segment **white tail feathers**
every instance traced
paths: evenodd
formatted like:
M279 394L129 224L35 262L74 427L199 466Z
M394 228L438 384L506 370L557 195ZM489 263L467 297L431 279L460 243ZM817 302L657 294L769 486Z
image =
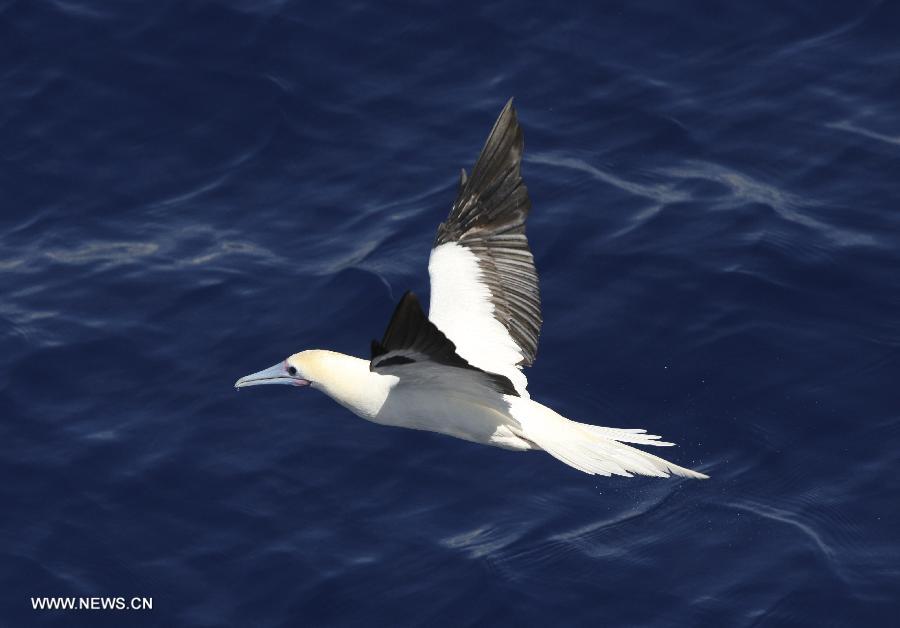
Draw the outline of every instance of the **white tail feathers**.
M620 442L635 444L657 446L674 446L674 443L662 441L660 436L649 434L643 429L632 429L612 428L578 423L600 436Z
M524 399L512 406L512 414L520 422L523 432L521 436L546 451L559 460L585 473L608 476L613 475L631 477L635 474L667 478L670 474L695 479L708 479L707 475L684 468L623 443L660 446L672 446L673 444L659 440L659 436L647 434L645 430L610 428L579 423L565 418L548 408L529 399Z

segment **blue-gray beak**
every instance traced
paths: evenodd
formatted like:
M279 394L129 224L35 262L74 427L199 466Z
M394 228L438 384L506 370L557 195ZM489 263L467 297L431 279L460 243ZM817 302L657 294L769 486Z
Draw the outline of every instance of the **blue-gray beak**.
M295 369L293 375L289 370L290 368L285 361L274 366L241 378L235 384L235 388L268 384L283 384L297 386L308 386L310 382L297 376Z

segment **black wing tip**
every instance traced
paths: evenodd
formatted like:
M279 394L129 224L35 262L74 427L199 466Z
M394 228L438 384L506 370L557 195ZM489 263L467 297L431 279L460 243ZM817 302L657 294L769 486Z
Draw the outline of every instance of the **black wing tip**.
M488 137L485 147L489 146L498 134L498 130L501 131L499 139L511 132L514 136L514 146L518 147L517 156L520 160L524 142L524 134L519 124L517 111L514 105L514 99L511 97L501 111Z
M514 105L514 98L511 97L506 103L495 121L473 168L469 180L474 179L479 170L489 170L497 167L504 163L518 168L524 149L524 134L518 120L517 110Z
M416 308L424 317L424 313L421 307L421 305L417 296L412 290L407 290L400 299L395 309L395 314L408 308Z
M409 312L414 313L416 309L421 313L421 306L415 293L408 289L403 295L395 307L390 319L391 323L398 320L402 313ZM391 350L388 346L388 335L392 326L389 325L388 329L383 337L381 341L374 339L371 342L371 360L387 353ZM424 316L424 312L420 315Z
M520 173L524 148L524 134L518 123L516 111L511 97L496 120L476 160L471 172L461 171L456 199L447 220L440 225L435 240L435 246L451 241L459 240L466 232L476 227L489 230L503 230L524 229L524 223L532 205Z
M504 194L499 194L495 202L500 202L521 183L520 170L522 157L524 152L524 132L519 124L516 110L511 98L496 120L476 161L468 180L475 185L469 192L480 197L482 201L486 201L484 195L502 180L508 178L511 185Z
M510 96L506 103L500 111L500 115L496 117L499 120L506 116L513 119L511 120L516 123L516 126L518 126L519 120L519 116L516 110L516 105L512 102L516 99L515 96Z

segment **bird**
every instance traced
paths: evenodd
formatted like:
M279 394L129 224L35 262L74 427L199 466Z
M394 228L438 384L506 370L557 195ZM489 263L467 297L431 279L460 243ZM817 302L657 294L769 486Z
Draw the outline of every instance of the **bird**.
M462 169L454 202L447 219L439 225L429 258L430 300L427 316L414 292L407 291L398 302L381 340L372 340L369 360L327 350L304 350L267 369L239 378L235 388L276 384L316 388L353 413L376 424L435 432L475 443L521 452L542 450L574 469L592 475L709 478L703 473L679 466L634 446L672 446L644 429L611 428L574 421L530 398L523 368L533 365L543 320L537 273L526 235L526 221L532 204L520 172L525 139L511 98L501 111L469 175Z

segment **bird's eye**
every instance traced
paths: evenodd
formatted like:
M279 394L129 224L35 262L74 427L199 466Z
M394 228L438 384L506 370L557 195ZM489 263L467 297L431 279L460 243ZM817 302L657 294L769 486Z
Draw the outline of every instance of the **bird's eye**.
M297 374L297 370L295 367L291 366L287 369L287 373L288 371L289 375L294 376Z

